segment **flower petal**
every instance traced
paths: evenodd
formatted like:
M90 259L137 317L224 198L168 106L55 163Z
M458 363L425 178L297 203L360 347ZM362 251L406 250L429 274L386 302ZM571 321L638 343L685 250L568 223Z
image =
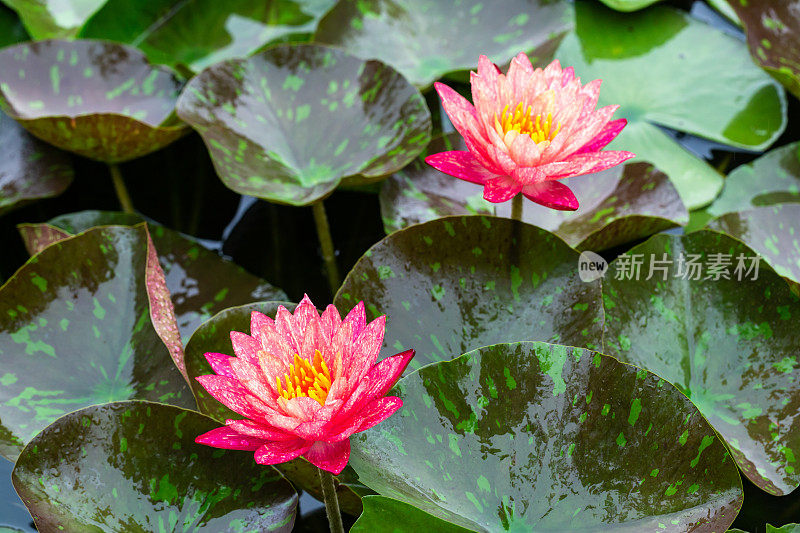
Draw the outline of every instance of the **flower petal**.
M340 474L347 464L350 456L350 443L348 438L337 442L316 441L303 455L307 460L316 466L335 475Z
M597 135L586 144L576 151L575 154L579 154L599 151L611 142L624 128L627 124L627 120L623 118L609 121Z
M254 310L251 312L250 331L251 337L258 339L261 331L268 328L270 329L274 328L274 321L266 315Z
M200 435L195 438L196 443L224 449L243 450L254 451L264 444L264 440L251 436L243 435L228 427L219 427Z
M283 463L296 458L306 453L311 446L312 443L299 439L288 441L271 441L263 444L254 454L255 462L261 464L270 465Z
M261 342L252 337L243 333L235 331L231 331L230 336L234 352L236 356L254 364L258 364L258 353L261 348Z
M475 109L472 104L450 87L437 81L434 86L442 102L442 106L456 130L465 138L471 138L483 143L488 142L485 137Z
M250 437L261 441L260 444L264 444L264 441L295 440L296 436L289 432L268 426L261 425L247 419L241 420L226 420L226 426L242 436Z
M497 178L497 174L489 171L481 165L471 152L463 151L448 151L430 155L425 158L426 163L440 171L463 180L478 184L482 184L488 179Z
M375 362L382 347L385 330L385 326L386 316L382 315L368 324L354 342L353 351L348 361L344 363L345 374L348 383L351 387L364 377Z
M534 202L547 207L560 210L576 210L579 206L578 200L569 188L565 185L557 181L545 181L529 185L522 190L525 197Z
M399 397L391 396L380 398L370 404L359 413L360 426L355 432L363 431L370 428L387 419L403 406L403 402Z
M296 308L293 315L296 331L300 331L300 336L296 338L299 340L303 338L305 332L312 322L316 322L319 321L319 313L306 293L303 298Z
M343 326L346 322L352 326L352 338L355 339L362 331L366 324L366 320L365 307L363 301L359 301L346 316L343 322Z
M558 167L558 171L555 173L548 172L547 180L552 180L598 172L619 164L631 158L635 157L635 154L625 151L600 151L588 153L575 154L564 160Z
M320 320L328 342L330 341L335 333L341 325L342 321L339 311L334 305L329 304L323 313Z
M508 201L521 191L522 187L517 184L509 176L503 176L488 181L484 185L484 190L483 195L486 200L491 202L498 203Z
M415 354L415 350L411 349L387 358L374 365L367 374L367 378L375 388L369 393L374 397L380 397L385 395L395 384Z
M219 353L206 353L204 354L212 369L216 374L227 377L233 377L233 372L230 367L231 360L234 360L235 358Z

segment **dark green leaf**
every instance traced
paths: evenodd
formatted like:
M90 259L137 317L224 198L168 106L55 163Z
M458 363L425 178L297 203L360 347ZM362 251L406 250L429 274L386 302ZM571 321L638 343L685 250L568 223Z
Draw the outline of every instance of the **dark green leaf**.
M158 272L154 272L149 263L148 233L143 225L132 228L115 227L101 228L55 243L33 257L0 288L0 420L0 453L12 460L35 434L65 413L89 405L122 399L146 399L193 408L194 402L164 343L174 349L172 331L178 329L164 313L163 300L170 297L157 287Z
M617 104L621 106L617 114L628 119L629 124L609 147L631 151L653 164L668 175L689 209L696 209L709 203L717 194L722 184L721 176L710 166L682 148L657 126L663 126L703 137L731 146L760 150L770 145L783 131L786 121L786 101L781 87L753 64L744 45L736 39L674 9L658 6L624 16L595 2L579 2L576 7L576 31L565 38L556 54L563 64L574 66L576 73L586 80L603 78L599 105Z
M477 65L479 55L484 54L498 64L506 63L521 51L532 52L539 62L548 60L565 32L572 27L572 8L568 3L545 0L345 0L339 2L321 21L314 40L339 46L362 58L377 58L393 66L414 84L421 87L427 86L446 73L473 68Z
M772 526L771 524L766 524L766 533L800 533L800 524L793 523L791 524L787 524L783 526L779 527Z
M527 340L542 340L596 348L601 347L602 309L599 281L583 283L578 276L578 253L553 234L533 226L504 218L469 216L438 219L393 233L371 248L359 261L348 275L335 298L336 307L343 313L363 299L371 316L387 315L383 357L411 348L417 352L410 365L417 367L433 361L448 360L474 348L500 342Z
M29 38L19 18L10 10L0 5L0 47L4 47L8 45L23 41Z
M140 51L134 48L109 42L81 40L71 41L49 40L12 46L0 50L0 71L6 74L0 84L0 107L34 135L56 146L96 160L114 163L136 158L166 146L184 134L187 127L174 119L174 106L182 84L165 68L150 65Z
M635 11L646 7L661 0L602 0L602 2L612 9L625 12Z
M716 232L702 231L683 236L657 235L615 260L604 284L606 327L604 336L606 353L656 373L673 383L689 397L727 443L739 467L757 486L774 495L787 494L800 484L800 472L796 458L800 456L800 427L794 422L800 405L800 370L797 366L797 318L800 314L800 301L773 271L761 264L757 274L748 270L756 253L734 239ZM636 255L643 264L637 280L632 266ZM650 269L662 265L666 270Z
M403 400L403 408L383 423L352 437L351 463L363 482L385 496L402 500L451 523L479 531L724 531L733 521L742 503L741 481L731 457L706 420L684 395L658 376L586 349L527 342L486 346L451 361L432 364L400 380L394 390Z
M429 514L407 503L382 496L365 496L363 500L364 512L350 530L350 533L377 533L381 532L404 533L433 532L442 533L465 533L469 530Z
M279 45L246 60L228 60L206 69L189 83L178 103L178 114L202 134L222 181L234 191L280 203L304 206L329 194L343 178L352 177L368 182L377 180L403 167L422 151L430 139L431 115L420 93L393 69L377 61L362 61L339 50L317 45Z
M21 454L12 475L14 486L34 517L38 530L43 533L64 531L149 532L168 531L237 532L291 532L295 517L298 496L290 484L272 467L254 464L252 454L214 448L194 443L195 437L216 427L215 421L196 412L151 402L125 401L89 407L66 415L37 435Z
M108 0L1 0L8 6L16 11L30 34L33 38L38 40L56 37L74 37L89 17Z

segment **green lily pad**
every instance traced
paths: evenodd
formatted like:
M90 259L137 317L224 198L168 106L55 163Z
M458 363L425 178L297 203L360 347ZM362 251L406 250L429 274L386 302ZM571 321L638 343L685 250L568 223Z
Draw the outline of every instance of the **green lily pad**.
M800 229L800 204L779 204L779 205L760 207L739 212L726 214L708 223L708 228L720 231L741 241L758 253L773 270L786 279L794 293L800 295L800 244L796 235Z
M662 230L688 223L689 216L679 196L666 175L644 162L615 167L603 172L562 180L577 196L580 206L577 212L556 211L530 202L524 202L522 214L524 221L551 231L563 239L571 246L582 249L601 250L643 238ZM380 194L381 208L385 230L389 233L410 225L450 215L473 214L488 214L510 217L510 203L494 204L483 199L483 186L453 178L434 169L420 158L385 182ZM427 151L431 153L467 149L460 135L452 134L432 141Z
M375 181L403 167L425 148L430 139L431 122L430 113L421 94L393 69L377 61L362 61L339 50L317 45L278 45L246 60L228 60L204 70L188 84L178 103L178 114L200 132L211 154L216 170L225 185L237 192L284 204L305 205L325 197L345 178Z
M170 358L183 355L174 352L176 327L162 303L170 297L163 286L163 273L150 262L154 251L149 244L146 226L132 228L116 227L99 228L53 244L33 257L0 288L0 434L0 454L13 460L36 433L65 413L89 405L122 399L146 399L194 408L194 402L180 373Z
M695 209L710 203L722 187L722 179L716 170L682 148L657 126L663 126L703 137L727 145L755 150L765 150L780 134L786 125L786 101L781 87L765 73L753 65L745 46L734 38L674 9L658 6L624 16L597 3L581 2L576 5L576 31L565 38L556 54L563 64L574 66L576 72L585 80L601 78L603 82L599 105L620 104L618 116L628 118L629 124L608 148L629 150L653 164L669 176L688 208Z
M469 530L429 514L407 503L382 496L364 496L363 501L364 511L350 530L350 533L372 533L393 531L391 533L415 533L423 531L435 531L439 533L465 533Z
M618 11L628 12L640 10L661 0L603 0L601 1L609 7Z
M756 253L736 240L716 232L702 231L683 236L657 235L616 259L604 282L605 322L605 352L629 363L646 368L669 380L691 399L729 446L738 465L752 482L770 494L786 495L800 484L800 470L796 459L800 454L800 427L793 422L800 407L800 370L797 366L796 316L800 316L800 301L773 271L761 264L757 276L750 268ZM638 280L633 267L638 254L642 264Z
M231 330L249 334L252 311L258 311L274 318L279 305L289 308L295 307L292 303L272 301L248 304L223 310L201 325L192 336L186 346L186 364L191 386L200 411L222 423L229 419L242 419L241 415L234 412L215 399L197 382L196 377L214 373L204 354L209 352L234 355L230 334ZM276 466L285 475L301 488L321 500L322 494L317 468L302 457ZM337 495L342 509L356 516L362 512L361 500L357 491L362 487L356 480L351 469L348 468L338 476Z
M797 13L800 8L800 0L783 0L779 2L772 0L749 0L743 3L739 0L728 0L729 5L735 12L744 27L747 37L747 43L754 60L798 98L800 98L800 39L797 35L800 31L800 20Z
M742 503L741 480L725 446L705 419L683 394L654 374L585 349L534 342L524 342L483 347L451 361L432 364L401 379L393 390L404 400L402 409L378 426L352 436L351 463L362 481L384 496L402 500L451 523L479 531L724 531L733 521Z
M27 40L29 37L20 20L11 10L0 5L0 48L8 45Z
M531 52L540 59L542 55L551 56L556 44L572 26L572 7L566 2L554 2L547 0L510 0L496 1L468 0L348 0L339 2L320 22L314 40L339 46L360 57L377 58L391 65L417 86L425 87L449 72L474 68L481 53L499 64L507 63L522 50Z
M248 56L270 43L289 38L308 37L314 31L321 16L334 4L336 0L272 0L264 2L253 2L249 0L231 0L223 2L216 0L149 0L145 2L132 3L127 0L108 0L102 9L95 13L81 31L80 37L107 39L136 46L142 50L152 62L177 67L184 67L196 72L212 64L231 58Z
M89 407L67 414L35 437L22 453L12 473L14 486L31 512L39 532L78 531L121 531L290 532L294 523L298 497L291 484L272 467L255 464L251 455L209 447L193 442L197 436L218 426L213 420L196 412L151 402L123 401Z
M167 68L150 65L140 51L132 47L109 42L82 40L48 40L11 46L0 50L0 71L6 73L0 85L0 108L36 136L58 147L103 162L116 163L136 158L162 148L186 133L187 128L174 118L174 107L182 85Z
M5 4L16 11L28 32L34 39L39 40L51 38L63 38L74 37L89 17L102 6L108 0L0 0Z
M479 216L440 218L393 233L368 250L347 276L335 299L335 306L344 313L362 300L367 304L367 313L374 318L381 314L387 314L385 341L381 355L388 356L413 347L417 353L409 365L415 368L430 362L447 360L478 347L507 341L542 340L577 346L600 348L602 341L602 308L599 279L587 284L580 280L578 272L579 254L555 235L534 226L509 219Z
M800 533L800 524L793 523L791 524L787 524L780 527L776 527L769 524L766 525L766 533Z
M57 196L69 186L73 178L73 170L68 155L33 137L6 115L0 113L0 144L3 148L5 156L0 160L0 215L39 199Z

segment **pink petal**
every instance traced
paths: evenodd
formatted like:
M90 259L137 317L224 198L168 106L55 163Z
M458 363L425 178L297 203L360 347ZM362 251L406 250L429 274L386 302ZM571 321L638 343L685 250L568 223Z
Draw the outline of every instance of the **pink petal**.
M307 452L311 445L311 443L298 438L298 439L290 441L273 441L265 443L259 448L255 452L254 456L256 463L268 465L284 463L300 456Z
M282 306L279 306L276 316L275 322L276 328L286 340L289 346L289 355L293 360L293 355L299 353L302 337L302 330L297 327L292 313Z
M471 152L461 151L450 151L448 152L442 152L430 155L425 158L426 163L440 171L463 180L475 183L482 184L488 179L497 178L497 174L492 173L481 165Z
M508 176L504 176L487 181L484 185L483 197L488 201L496 203L501 203L510 200L520 192L522 187L518 185Z
M306 422L314 419L321 406L317 401L309 397L299 397L287 400L282 397L278 397L278 404L281 410L288 416L294 419L299 423Z
M258 353L261 348L261 343L250 336L240 332L235 331L231 331L230 336L234 352L236 356L254 364L258 364Z
M308 322L301 344L301 348L299 354L301 358L312 361L317 350L322 354L329 342L326 342L325 335L321 321L318 317Z
M288 432L268 426L258 424L250 420L245 419L243 420L226 420L226 426L232 430L243 436L249 437L260 440L260 444L264 444L264 441L295 440L296 436Z
M365 375L375 362L383 344L386 316L382 315L368 324L354 342L354 349L349 361L345 365L345 373L351 386Z
M560 210L576 210L579 206L578 200L569 188L561 182L555 181L544 181L527 186L522 190L525 197L534 202L547 207Z
M568 165L560 167L558 174L548 174L548 180L552 180L598 172L617 165L635 156L635 154L625 151L600 151L598 152L576 154L571 156L562 162Z
M492 173L499 174L503 173L502 169L494 161L489 155L489 151L487 150L487 146L478 145L474 140L464 138L464 141L468 150L469 150L481 166Z
M206 353L204 354L212 369L218 375L229 377L234 377L230 366L231 360L236 359L227 355L216 353Z
M251 336L256 339L260 337L259 333L265 329L274 329L274 322L271 318L264 314L254 310L251 314L250 331Z
M379 362L371 368L366 378L377 387L370 393L375 397L380 397L386 394L395 384L415 354L415 350L411 349L387 358Z
M599 151L611 142L624 128L627 124L627 120L623 118L609 121L599 133L585 145L574 153L577 154Z
M251 436L243 435L228 427L220 427L200 435L195 438L196 443L224 449L243 450L254 451L264 444L263 440Z
M545 180L547 176L539 167L518 167L512 175L515 182L523 188L531 184L537 183Z
M530 135L523 134L517 136L509 148L509 155L519 167L530 167L538 164L543 151L550 143L537 143L531 139Z
M306 329L309 327L312 322L319 322L319 313L307 294L306 294L296 308L294 312L294 318L296 329L301 332L301 339Z
M234 380L221 376L208 375L196 377L197 381L207 390L210 395L238 414L251 419L262 421L267 425L290 430L297 426L299 422L293 418L280 413L273 408L254 396L244 387Z
M325 334L329 343L330 340L341 325L342 320L338 310L333 304L327 306L320 319Z
M267 378L262 370L260 365L255 365L243 359L236 359L230 363L235 377L248 391L261 400L270 403L275 402L278 394L275 381Z
M325 347L322 356L330 372L331 380L334 381L344 374L344 362L350 358L353 350L353 328L355 327L354 320L344 321L331 340L330 344Z
M350 443L347 438L338 442L327 442L319 441L314 443L303 455L306 459L319 468L330 472L335 475L340 474L347 464L349 460L350 452Z
M359 301L346 316L342 324L351 324L352 328L352 338L355 339L361 332L365 326L366 322L366 318L365 309L363 301Z
M387 419L403 406L403 402L399 397L391 396L387 396L379 399L373 402L359 413L361 422L358 432L368 429Z
M486 143L486 139L483 133L483 129L479 123L476 111L472 104L462 96L448 86L437 81L434 86L439 95L444 109L457 131L465 138L472 138L480 142Z
M571 82L575 79L575 75L574 68L570 66L564 69L563 68L561 83L562 87L565 87Z
M287 336L283 329L275 322L268 324L262 322L257 335L253 335L260 343L263 353L267 354L281 362L287 367L293 362L293 356L296 352L292 338ZM289 314L286 310L284 311Z
M603 129L609 121L614 112L620 107L617 105L609 105L595 111L580 121L580 128L574 133L569 138L562 148L562 154L568 155L573 153L598 135Z

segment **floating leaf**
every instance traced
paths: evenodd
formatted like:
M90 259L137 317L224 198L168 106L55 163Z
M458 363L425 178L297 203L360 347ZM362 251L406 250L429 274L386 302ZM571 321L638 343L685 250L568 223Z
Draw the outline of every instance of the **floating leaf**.
M432 364L401 379L394 390L403 400L403 408L378 426L353 436L351 462L362 481L382 495L407 502L446 521L477 531L723 531L732 523L742 503L741 481L732 459L710 425L685 396L656 375L588 350L536 342L486 346L451 361Z
M797 366L796 317L800 316L800 302L774 272L762 265L757 274L750 269L756 253L730 237L714 232L702 231L683 236L656 235L611 263L616 276L607 276L603 286L606 318L605 353L654 372L675 384L694 403L727 443L735 460L746 476L762 489L774 495L787 494L800 484L800 472L795 458L800 455L800 426L793 422L800 407L800 370ZM637 254L643 265L638 277L633 267Z
M336 0L269 0L265 2L253 2L249 0L230 0L222 2L215 0L150 0L133 4L127 0L109 0L88 22L81 31L81 37L108 39L137 46L155 63L187 68L196 72L212 64L231 58L248 56L271 42L313 33L320 17L334 4Z
M422 531L435 531L439 533L464 533L471 531L429 514L407 503L382 496L365 496L363 500L364 511L350 530L350 533L373 533L392 530L393 533L416 533Z
M214 448L194 443L195 437L218 426L213 420L196 412L151 402L125 401L89 407L67 414L36 436L21 454L12 475L15 488L30 511L40 532L79 531L175 531L234 532L251 531L290 532L293 526L298 498L290 483L272 467L254 464L251 454Z
M174 119L174 107L182 84L165 68L150 65L140 51L134 48L109 42L82 40L71 41L48 40L11 46L0 50L0 71L6 73L0 86L0 107L34 135L56 146L99 161L115 163L133 159L164 147L184 134L187 127Z
M642 9L661 0L602 0L602 2L612 9L625 12L636 11Z
M507 63L522 50L531 52L539 59L551 57L553 50L565 32L572 27L572 8L568 3L545 0L512 0L494 1L466 0L348 0L339 2L320 22L314 40L342 47L355 55L366 58L377 58L393 66L415 85L425 87L449 72L474 68L481 53L499 64Z
M178 102L178 114L201 133L209 149L217 172L226 186L237 192L280 203L303 205L316 201L333 191L343 178L374 181L401 168L413 159L430 141L431 115L420 93L393 69L377 61L362 61L339 50L317 45L279 45L246 60L229 60L208 68L191 81Z
M53 244L32 258L0 288L0 420L0 453L13 460L26 443L39 431L65 413L89 405L123 399L146 399L188 407L195 406L189 390L170 359L170 354L159 336L164 335L170 343L169 324L157 323L152 314L157 300L169 297L158 293L145 280L156 275L148 265L148 236L146 228L142 225L133 228L113 227L99 228Z
M52 197L61 194L71 183L73 176L73 170L68 156L33 137L6 115L0 113L0 144L3 148L4 155L0 162L0 214L42 198Z
M1 0L8 6L16 11L30 34L34 39L39 40L57 37L74 37L89 17L108 0Z
M9 9L7 9L0 5L0 47L23 41L28 39L27 33L18 17Z
M413 226L390 235L371 248L358 262L346 278L335 299L336 307L343 313L363 299L369 315L387 314L386 331L382 355L387 356L411 348L417 350L411 366L419 367L429 362L447 360L478 347L500 342L524 340L542 340L596 348L601 347L602 311L599 281L584 284L578 276L578 253L553 234L533 226L504 218L469 216L444 218Z
M574 247L590 249L603 249L646 237L656 232L688 222L688 213L676 191L665 175L646 163L635 163L617 167L598 173L563 180L575 193L581 205L577 212L556 211L530 202L524 203L523 220L553 232ZM382 216L387 233L418 223L450 215L473 214L495 214L508 217L511 210L510 203L496 204L483 200L483 186L457 179L436 170L428 165L420 158L385 182L380 195ZM433 140L428 149L430 153L467 149L459 134Z
M563 64L574 66L576 72L585 80L603 78L600 105L620 104L618 115L629 119L628 125L609 147L632 151L668 175L689 209L695 209L707 204L716 196L722 184L721 176L711 167L687 152L657 126L664 126L696 135L727 145L761 151L771 144L784 129L786 120L786 103L781 87L753 64L743 44L734 38L674 9L658 6L624 16L597 3L581 2L576 5L576 31L565 38L556 54Z
M293 310L294 304L286 302L259 302L223 310L201 325L192 336L186 346L186 365L190 378L190 383L200 411L223 423L229 419L242 419L241 415L232 411L214 398L197 382L196 377L214 373L204 354L209 352L234 355L230 334L231 330L249 334L252 311L259 311L273 318L280 304ZM319 499L322 499L318 469L302 457L287 463L276 465L285 475L299 486ZM342 509L357 516L361 511L361 501L356 490L360 486L347 468L338 478L337 493Z

